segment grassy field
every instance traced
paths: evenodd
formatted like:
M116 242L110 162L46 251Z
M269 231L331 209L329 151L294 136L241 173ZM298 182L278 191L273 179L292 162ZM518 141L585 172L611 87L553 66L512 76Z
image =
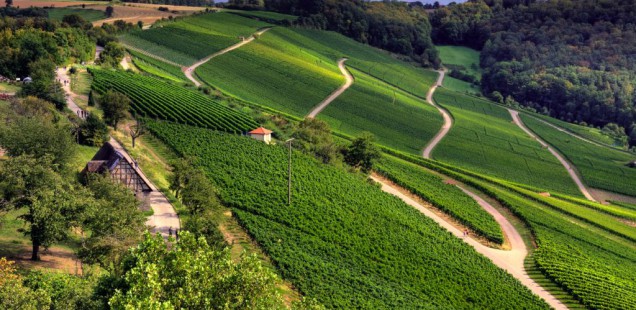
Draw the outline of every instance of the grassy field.
M75 94L88 96L90 91L92 82L92 78L90 74L84 69L79 69L77 73L73 75L70 75L71 83L70 88Z
M442 106L448 109L454 118L454 123L450 132L433 152L433 157L456 166L461 167L518 183L549 191L555 191L580 196L578 189L563 166L558 162L556 158L513 123L510 115L507 110L493 103L473 97L463 95L439 88L435 95L435 100Z
M311 156L293 152L294 171L293 206L286 206L286 166L287 150L282 146L271 146L243 137L221 134L186 126L154 122L149 125L161 138L183 155L196 156L218 187L223 201L232 207L238 219L269 255L284 278L292 282L298 290L322 303L328 308L369 308L373 309L420 308L504 308L512 304L522 308L548 308L545 304L508 274L477 253L472 248L442 229L431 220L393 196L385 193L362 177L318 162Z
M619 148L621 148L624 146L618 144L615 139L607 135L602 133L600 129L592 127L583 126L563 121L558 119L543 115L539 114L535 114L534 116L554 125L562 128L589 140L602 144Z
M441 116L435 108L425 103L423 99L414 96L354 69L350 70L356 80L352 86L326 108L318 117L330 124L332 129L351 136L357 135L364 131L372 132L380 144L402 151L414 154L420 154L424 146L437 132L442 125L443 121Z
M239 42L241 37L248 37L262 27L270 26L270 24L228 13L208 13L201 15L183 19L176 22L164 23L157 27L144 31L135 31L122 36L121 40L126 44L185 66L188 66L199 60L224 48Z
M246 17L252 18L256 18L265 21L274 21L278 22L285 21L293 21L299 18L296 16L268 11L248 11L238 10L224 9L223 12L227 12L241 16Z
M465 72L478 78L481 78L481 70L479 66L480 60L479 51L467 47L443 45L441 46L436 46L443 64L446 65L459 66L463 67Z
M10 83L2 82L0 84L0 93L14 93L18 92L21 88L19 85Z
M63 17L67 15L75 14L80 16L87 21L91 22L103 19L106 19L105 12L103 11L91 9L71 8L54 8L50 9L47 9L48 14L50 19L60 21L62 21Z
M527 126L546 141L552 145L572 162L580 173L585 183L592 187L598 188L631 196L636 196L636 169L627 167L626 164L636 159L636 154L631 154L605 147L595 145L581 140L548 126L532 117L521 113L522 119Z
M463 93L473 95L477 95L481 93L480 88L470 83L457 79L453 78L449 76L445 76L443 83L443 87L450 90L460 93Z

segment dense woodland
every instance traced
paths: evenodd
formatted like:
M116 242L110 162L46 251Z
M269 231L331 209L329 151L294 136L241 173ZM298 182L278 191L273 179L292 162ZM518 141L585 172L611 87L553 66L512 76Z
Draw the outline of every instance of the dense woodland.
M431 41L431 26L424 8L399 2L369 2L358 0L328 0L314 1L292 0L268 0L262 1L234 0L229 3L237 7L258 9L260 8L300 16L295 25L303 27L336 31L358 41L396 53L408 56L423 65L437 68L440 63L438 54Z
M441 8L430 15L434 42L445 44L461 44L482 50L481 65L484 70L481 89L495 99L509 98L508 102L517 102L563 120L602 127L610 123L618 124L630 138L632 146L636 144L636 103L635 88L636 80L634 55L636 51L636 3L628 0L535 1L478 1Z

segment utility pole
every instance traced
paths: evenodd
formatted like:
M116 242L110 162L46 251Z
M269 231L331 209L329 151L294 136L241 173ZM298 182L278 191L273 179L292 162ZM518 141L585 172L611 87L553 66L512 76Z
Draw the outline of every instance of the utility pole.
M291 195L292 167L291 163L292 147L292 141L295 139L293 138L286 140L285 143L289 143L289 150L288 169L288 204L290 207L291 203Z

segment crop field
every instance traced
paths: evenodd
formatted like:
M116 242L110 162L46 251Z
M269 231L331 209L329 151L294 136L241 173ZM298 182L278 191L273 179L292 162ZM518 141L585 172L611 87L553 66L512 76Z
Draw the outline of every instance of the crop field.
M133 56L133 63L141 70L148 73L171 81L178 82L185 82L185 77L183 73L179 67L169 64L135 51L129 49L129 53Z
M442 117L436 109L421 99L356 70L352 69L351 71L356 80L352 86L326 108L317 118L324 120L329 123L332 129L354 137L365 130L374 134L378 143L394 149L415 154L419 154L428 141L437 133L443 122Z
M478 78L481 78L480 59L480 52L476 50L467 47L459 46L442 45L440 46L436 46L443 64L448 65L460 66L465 68L464 71Z
M385 156L376 168L377 171L397 184L413 193L472 229L478 234L495 243L503 244L503 234L499 225L490 214L485 211L477 202L454 185L450 184L446 184L442 178L433 174L422 167L393 157Z
M605 147L598 146L581 140L559 131L531 117L522 114L521 116L525 124L538 135L553 146L561 153L570 160L580 173L585 183L592 187L598 188L631 196L636 196L636 169L627 167L626 164L636 159L635 155Z
M238 133L243 133L259 126L252 118L245 114L223 105L195 91L188 90L178 86L167 83L155 78L126 72L94 69L90 71L94 77L93 88L101 94L112 89L127 95L132 101L132 110L138 115L151 118L155 118L217 130Z
M271 20L279 22L287 20L292 21L298 19L298 16L291 15L278 13L269 11L252 11L236 10L224 9L223 12L227 12L241 16L246 17L252 18L256 18L267 21Z
M527 309L548 309L544 303L503 270L499 269L464 243L439 227L431 220L393 196L383 192L360 176L318 162L312 157L293 152L294 169L292 206L287 206L287 150L281 146L266 145L251 139L180 125L151 121L149 125L152 131L182 155L197 156L219 190L221 199L231 207L242 224L267 252L282 275L304 294L317 300L328 308L368 308L372 309L421 308L505 308L511 305Z
M126 3L119 5L114 5L114 12L112 18L104 19L93 22L93 26L100 26L105 23L111 23L117 20L123 20L127 22L134 23L141 21L146 25L150 25L161 19L169 19L170 16L175 17L179 17L186 16L205 9L204 7L179 6L143 3ZM107 5L94 5L89 7L96 10L105 11ZM165 7L169 9L169 12L159 11L158 7Z
M433 152L433 157L456 166L497 177L521 184L527 184L542 189L580 196L578 189L563 166L559 163L555 157L513 123L509 111L485 100L459 94L443 89L438 89L434 97L437 103L449 110L454 118L454 123L449 133L441 142Z
M217 57L199 67L196 72L200 79L224 92L249 102L265 105L278 110L299 116L305 116L311 109L344 83L344 78L337 66L336 61L330 61L318 54L295 43L309 40L292 29L277 27L264 34L257 40L229 53Z
M74 14L78 15L82 17L87 21L91 22L106 18L104 11L101 11L92 9L70 8L54 8L50 9L47 9L48 14L49 18L53 20L62 21L63 17L67 15Z
M622 207L627 209L634 210L636 211L636 204L632 204L624 202L616 201L614 201L610 202L614 205Z
M476 95L481 93L480 88L470 83L457 79L453 78L449 76L445 76L443 83L443 87L450 90L460 93L467 93L472 95Z
M600 129L592 127L588 127L575 124L563 121L558 119L543 115L539 114L532 115L535 116L547 122L576 134L579 136L597 143L604 144L610 146L617 147L617 141L613 138L609 136L602 133Z
M240 37L248 37L260 28L271 26L270 24L228 13L209 13L173 22L166 22L149 30L132 32L121 37L122 42L126 44L185 66L188 66L199 60L224 48L240 42Z

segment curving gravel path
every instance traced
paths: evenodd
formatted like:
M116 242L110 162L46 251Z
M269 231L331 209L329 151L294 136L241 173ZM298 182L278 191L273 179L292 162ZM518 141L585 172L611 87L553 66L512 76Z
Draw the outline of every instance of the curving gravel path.
M581 180L577 172L569 162L562 156L557 152L546 142L533 133L529 128L527 128L519 116L519 112L511 109L507 109L511 115L514 123L530 136L537 141L544 147L548 149L551 154L557 158L562 165L567 171L570 176L576 184L579 189L588 200L596 202L597 200L593 198L589 191L585 186Z
M462 231L419 203L403 193L403 190L376 176L371 176L371 178L382 186L382 190L399 198L422 213L426 216L432 219L442 227L471 246L479 253L491 260L497 266L505 270L519 281L536 295L542 298L552 307L557 310L568 309L560 301L529 277L525 271L524 264L524 260L528 253L526 246L522 238L511 223L499 212L495 208L482 198L462 187L457 186L463 191L478 202L478 204L494 217L494 219L498 222L511 246L511 250L501 250L488 247L467 236L464 236Z
M440 130L430 142L426 146L423 151L423 157L427 159L431 159L431 154L433 150L439 143L448 133L452 125L452 119L449 113L444 109L435 103L433 99L433 95L438 86L442 86L443 80L445 76L446 69L438 71L439 75L437 81L429 90L426 98L427 102L435 107L442 115L444 120L444 124Z
M265 28L258 31L253 35L238 43L215 53L197 62L191 66L184 69L184 73L189 80L192 81L195 86L198 87L202 84L194 78L193 74L195 69L203 64L207 62L211 59L219 56L236 49L253 41L256 35L261 35L266 32L272 28Z
M345 78L345 83L339 88L331 94L324 100L315 107L307 116L307 118L314 118L332 102L351 86L354 82L354 78L346 68L345 65L347 58L343 58L338 61L338 66L341 72Z

